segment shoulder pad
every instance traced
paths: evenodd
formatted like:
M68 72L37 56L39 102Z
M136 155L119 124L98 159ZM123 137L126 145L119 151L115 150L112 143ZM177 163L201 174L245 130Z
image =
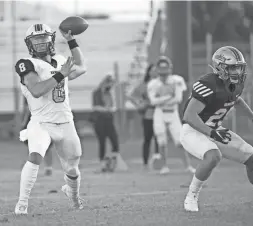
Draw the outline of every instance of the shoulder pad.
M200 77L198 81L203 83L207 84L212 87L215 87L216 85L217 78L218 78L216 74L212 73L208 73L210 74L206 74Z
M31 60L27 59L21 59L16 63L15 68L16 72L18 73L20 77L22 77L28 73L32 71L36 72L35 71L35 69L34 65Z
M173 75L172 74L172 78L175 83L181 85L186 86L185 83L185 81L183 77L179 75L175 75L177 74Z
M174 75L171 75L174 80L177 81L181 81L179 82L184 81L184 78L181 76L176 74L172 74Z
M65 63L66 62L66 58L62 55L56 55L52 57L54 58L52 59L55 59L58 63L58 61L62 63Z

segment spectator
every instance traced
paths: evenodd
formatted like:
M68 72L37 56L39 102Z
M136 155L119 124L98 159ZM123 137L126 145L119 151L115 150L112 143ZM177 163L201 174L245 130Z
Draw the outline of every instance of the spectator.
M113 115L116 109L114 105L113 96L112 98L111 90L115 82L111 74L107 74L102 80L97 88L93 92L92 96L93 102L93 108L92 119L95 133L97 137L99 145L99 159L101 163L101 167L100 170L104 172L105 171L123 170L127 170L127 165L123 160L119 152L119 148L118 135L114 124ZM112 148L112 152L110 157L106 156L106 138L109 138Z
M150 153L150 146L152 138L154 138L155 150L155 154L159 153L158 145L155 135L154 137L153 124L153 120L154 106L151 105L147 95L147 85L150 80L156 77L155 67L152 63L147 67L146 72L143 81L136 87L128 98L135 105L142 117L143 135L142 155L144 168L147 168L148 166L149 157Z

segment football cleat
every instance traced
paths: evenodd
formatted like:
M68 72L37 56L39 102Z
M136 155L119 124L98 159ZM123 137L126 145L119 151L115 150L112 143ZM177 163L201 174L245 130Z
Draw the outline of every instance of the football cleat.
M67 185L63 185L65 186L62 186L61 190L62 190L72 203L72 205L75 209L79 209L80 210L84 208L82 202L82 201L78 195L72 193L70 187Z
M15 207L15 214L18 215L27 215L28 213L27 214L28 204L26 203L18 202Z
M195 193L189 192L188 193L184 201L184 209L187 211L193 212L197 212L199 211L198 202L199 193Z
M150 162L151 167L155 170L161 170L164 165L164 161L160 153L157 153L153 155Z
M170 171L170 169L166 166L164 166L160 171L159 173L162 175L165 175L169 173Z

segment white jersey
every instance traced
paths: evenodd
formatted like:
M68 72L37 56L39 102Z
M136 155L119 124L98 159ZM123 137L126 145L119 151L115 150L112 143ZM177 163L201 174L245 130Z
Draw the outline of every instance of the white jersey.
M151 101L151 103L153 99L169 95L173 96L174 94L174 98L171 100L162 104L157 105L156 107L158 107L162 109L163 110L174 110L178 109L178 105L182 100L183 92L188 89L187 88L183 77L178 75L169 75L165 83L161 81L159 77L152 80L148 83L148 95Z
M50 91L46 94L38 98L33 97L28 88L20 82L22 94L26 97L31 114L31 121L35 120L36 121L42 122L59 123L63 123L68 122L73 120L73 116L69 102L68 77L67 77L62 81ZM52 57L57 63L55 68L50 64L40 59L32 58L25 58L21 60L17 63L16 67L19 67L19 71L25 70L25 65L27 60L31 62L34 66L34 70L38 75L41 81L47 80L52 77L55 73L59 71L61 67L66 61L65 57L60 55L56 55Z

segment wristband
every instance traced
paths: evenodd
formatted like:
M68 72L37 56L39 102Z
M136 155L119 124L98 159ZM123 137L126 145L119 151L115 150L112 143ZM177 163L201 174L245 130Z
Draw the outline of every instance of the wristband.
M65 78L63 74L59 72L56 73L56 74L52 76L57 82L58 83L59 83Z
M75 48L79 46L76 41L77 40L73 39L69 41L68 42L68 43L70 50Z

